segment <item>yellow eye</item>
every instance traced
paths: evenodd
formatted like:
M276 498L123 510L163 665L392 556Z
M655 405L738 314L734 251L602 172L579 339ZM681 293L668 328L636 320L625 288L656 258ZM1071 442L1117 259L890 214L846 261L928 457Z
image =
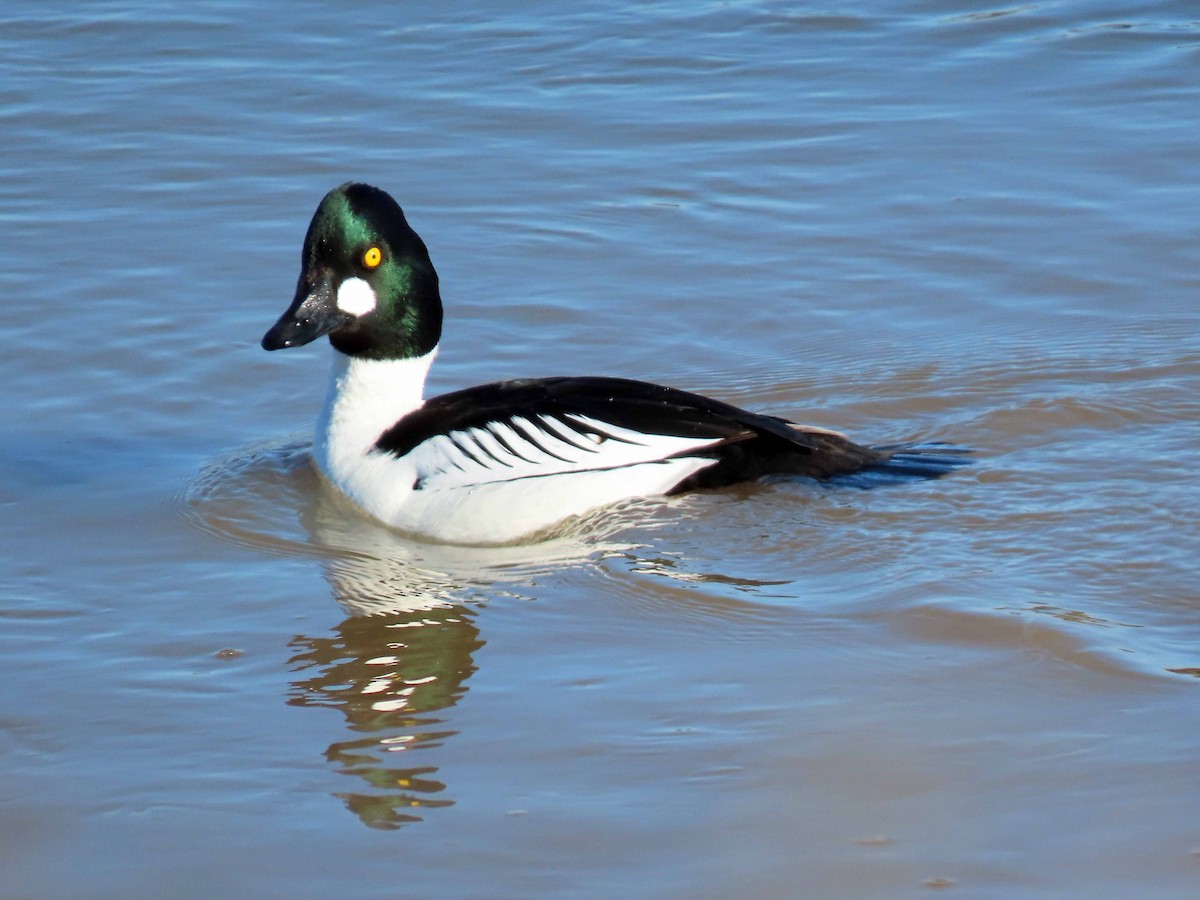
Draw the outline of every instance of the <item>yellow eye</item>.
M362 262L364 266L370 269L376 268L381 263L382 255L380 248L377 246L370 246L364 253L362 257Z

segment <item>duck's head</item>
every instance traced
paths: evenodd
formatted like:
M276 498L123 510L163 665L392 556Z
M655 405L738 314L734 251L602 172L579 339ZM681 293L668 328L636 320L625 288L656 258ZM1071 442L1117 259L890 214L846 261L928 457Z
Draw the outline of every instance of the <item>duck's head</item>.
M361 183L346 183L328 193L317 208L304 241L298 286L290 307L262 339L264 349L273 350L304 345L327 333L333 346L346 355L377 359L399 359L425 356L437 346L441 333L442 313L437 277L422 239L410 228L399 205L383 190Z

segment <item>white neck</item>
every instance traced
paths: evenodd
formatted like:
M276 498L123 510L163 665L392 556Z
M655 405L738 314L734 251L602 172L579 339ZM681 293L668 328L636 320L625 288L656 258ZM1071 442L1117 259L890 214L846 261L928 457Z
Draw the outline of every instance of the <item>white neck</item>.
M327 396L317 423L314 445L314 456L319 467L334 481L346 463L367 453L383 432L401 418L422 405L425 380L437 352L436 347L426 355L418 358L391 360L373 360L351 357L333 349L334 359Z

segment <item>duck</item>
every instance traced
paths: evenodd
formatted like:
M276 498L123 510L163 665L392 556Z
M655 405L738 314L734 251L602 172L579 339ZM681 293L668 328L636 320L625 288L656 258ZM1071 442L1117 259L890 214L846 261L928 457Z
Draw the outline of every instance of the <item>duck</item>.
M266 351L300 347L327 335L334 356L328 390L316 423L312 457L321 476L357 508L386 525L422 539L455 544L508 544L536 539L574 518L623 501L722 487L774 475L826 480L872 471L901 476L938 477L963 463L962 450L942 445L863 446L838 432L748 410L688 391L620 377L558 376L501 381L425 398L425 382L438 351L444 319L438 279L426 245L409 224L401 207L386 190L350 181L327 192L314 213L303 242L300 274L292 303L260 341Z

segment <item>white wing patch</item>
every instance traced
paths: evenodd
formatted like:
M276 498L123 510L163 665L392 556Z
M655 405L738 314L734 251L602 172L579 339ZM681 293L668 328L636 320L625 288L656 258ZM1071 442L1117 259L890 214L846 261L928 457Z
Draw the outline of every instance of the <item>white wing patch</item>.
M521 416L437 435L416 446L403 458L415 467L416 478L413 486L415 490L436 491L565 474L616 469L640 464L662 462L720 443L721 437L692 438L638 432L578 414L566 414L560 419L550 415Z

